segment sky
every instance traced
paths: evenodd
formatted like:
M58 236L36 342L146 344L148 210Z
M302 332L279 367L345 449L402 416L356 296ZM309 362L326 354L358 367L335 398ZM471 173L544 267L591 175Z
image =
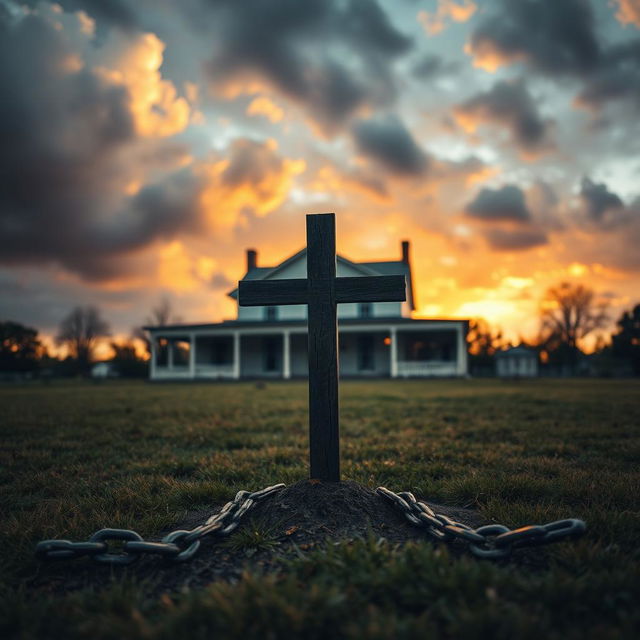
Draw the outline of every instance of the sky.
M33 326L48 338L75 305L97 305L117 336L129 334L165 296L182 322L213 322L235 317L234 303L225 295L245 273L245 249L256 248L259 266L275 265L305 245L305 213L336 212L338 253L357 262L400 258L400 240L410 239L418 317L484 317L513 340L536 336L540 301L546 289L565 280L587 285L610 304L612 321L640 300L640 0L180 0L65 0L58 3L0 1L0 318Z

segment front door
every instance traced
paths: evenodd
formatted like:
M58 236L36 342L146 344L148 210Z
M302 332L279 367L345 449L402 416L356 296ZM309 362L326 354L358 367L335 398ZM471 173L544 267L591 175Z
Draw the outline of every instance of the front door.
M263 348L264 359L263 364L264 371L270 373L278 371L279 367L280 346L277 337L269 337L264 339Z

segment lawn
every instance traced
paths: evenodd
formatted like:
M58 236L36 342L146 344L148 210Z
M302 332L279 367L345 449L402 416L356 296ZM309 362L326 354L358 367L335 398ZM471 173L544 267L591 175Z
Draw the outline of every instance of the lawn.
M56 564L41 566L33 559L33 547L39 539L59 537L81 541L103 526L132 528L149 537L179 521L185 512L222 504L240 489L258 489L277 482L295 483L307 474L307 388L305 382L275 383L259 388L252 384L61 383L0 387L1 596L0 635L4 638L291 638L635 638L640 628L640 383L636 381L582 380L539 380L527 382L472 381L344 381L341 386L341 422L343 477L371 487L382 485L442 503L476 508L483 516L511 527L569 517L585 519L589 530L584 538L538 549L540 562L492 562L449 552L444 545L421 542L400 547L369 538L302 553L277 574L248 570L235 582L217 581L205 589L149 595L149 589L127 570L113 570L109 581L92 588L55 588ZM50 579L51 589L34 588ZM72 561L87 568L89 559Z

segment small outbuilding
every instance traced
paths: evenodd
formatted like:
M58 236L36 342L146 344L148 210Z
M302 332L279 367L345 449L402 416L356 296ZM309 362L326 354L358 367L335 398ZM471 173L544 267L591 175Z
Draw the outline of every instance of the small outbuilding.
M119 373L116 366L113 362L107 361L102 361L104 362L99 362L93 365L90 372L91 378L99 380L103 379L114 378L119 377Z
M495 353L496 367L496 372L499 378L508 378L537 377L539 372L538 363L538 355L535 350L525 346L521 345L516 347L511 347Z

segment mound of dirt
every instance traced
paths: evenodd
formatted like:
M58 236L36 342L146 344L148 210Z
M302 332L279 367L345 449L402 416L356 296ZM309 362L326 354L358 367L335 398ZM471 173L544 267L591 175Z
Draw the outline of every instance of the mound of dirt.
M236 581L246 569L268 572L280 571L287 558L330 544L350 541L372 535L395 544L416 540L433 541L423 530L410 524L394 506L371 489L350 481L333 483L305 480L285 488L259 502L243 519L234 533L224 539L204 537L199 551L192 560L181 564L164 563L157 558L144 556L139 562L123 570L139 578L148 578L153 592L160 592L202 587L216 580ZM65 591L103 583L109 579L113 569L87 560L48 565L34 587L54 591ZM473 527L487 523L475 511L427 502L437 512ZM219 507L191 512L167 531L159 533L158 538L175 529L191 529L205 522L208 517L219 511ZM464 548L463 543L454 543L452 548Z

